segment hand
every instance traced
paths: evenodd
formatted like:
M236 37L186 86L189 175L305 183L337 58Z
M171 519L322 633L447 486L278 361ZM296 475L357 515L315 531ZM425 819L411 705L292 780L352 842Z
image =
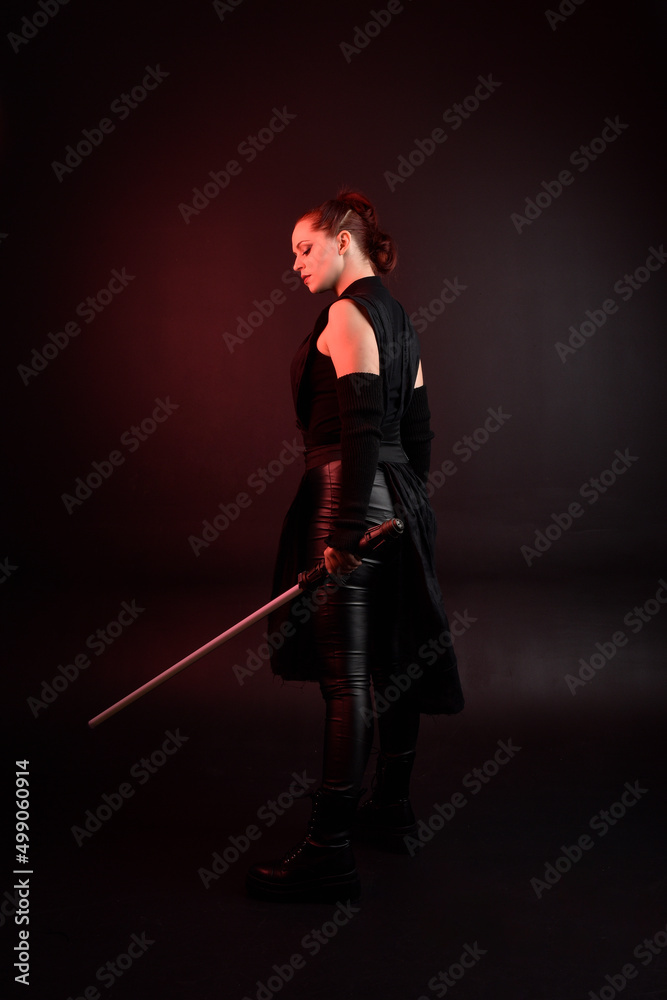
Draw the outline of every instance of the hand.
M324 551L324 555L325 565L328 573L336 579L352 572L361 565L361 560L352 553L342 550L340 550L327 546Z

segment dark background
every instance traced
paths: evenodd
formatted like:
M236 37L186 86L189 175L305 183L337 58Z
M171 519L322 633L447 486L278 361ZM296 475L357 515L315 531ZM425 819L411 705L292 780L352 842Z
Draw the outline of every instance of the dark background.
M665 532L663 527L664 265L624 301L615 283L639 269L667 236L664 178L665 2L570 4L553 28L540 2L409 3L358 53L342 52L383 3L239 4L181 3L68 3L37 30L23 24L43 8L27 3L4 4L0 248L3 295L5 438L4 541L6 799L11 805L12 761L30 758L33 787L32 987L22 994L65 1000L95 982L95 970L146 929L157 945L111 988L118 997L254 997L272 967L299 949L303 918L320 927L332 908L276 911L244 900L241 862L205 892L196 871L304 769L317 778L322 705L317 688L281 687L264 666L241 685L234 672L263 641L260 625L91 733L86 720L267 600L279 526L301 475L302 461L279 462L285 445L298 443L289 384L289 361L326 301L288 283L292 227L298 216L348 184L369 196L399 247L399 265L386 284L411 314L428 307L448 279L466 288L441 314L418 326L435 430L432 466L457 471L432 483L446 609L475 621L457 643L468 706L456 719L424 719L414 796L424 819L509 735L526 748L450 831L404 865L363 855L364 913L284 988L284 996L432 996L427 980L456 960L466 940L492 941L489 956L456 987L457 997L587 997L667 922L658 835L664 699ZM611 857L602 846L540 901L528 881L636 778L652 790L619 828ZM190 740L89 842L78 847L70 830L178 727ZM187 224L179 209L234 157L242 171ZM520 233L511 219L566 168L575 180ZM59 181L52 167L106 116L116 128ZM385 176L437 127L448 136L394 191ZM134 277L89 325L76 316L77 305L107 286L114 268ZM563 362L555 348L610 298L619 308ZM109 108L157 65L168 76L123 120ZM250 163L237 149L284 108L295 118ZM116 450L125 460L69 513L62 499ZM299 802L256 848L281 850L302 831L307 805ZM628 998L666 994L665 958L658 958L624 989ZM86 640L118 617L123 601L145 610L97 656ZM456 130L442 114L473 93L480 76L500 85ZM582 172L570 155L602 134L607 117L628 127ZM251 499L198 555L191 540L243 491ZM278 288L285 297L244 342L229 347L226 337ZM131 452L124 434L150 416L158 398L176 405L173 414ZM38 351L77 317L81 330L39 373L25 377ZM571 689L570 677L621 629L625 638L586 684ZM499 408L510 418L465 460L461 442ZM634 456L623 475L606 477L592 504L579 490L611 467L616 451ZM82 652L91 662L49 703L49 684ZM552 519L577 501L583 512L559 538ZM9 902L0 928L5 956L17 940ZM540 556L523 554L549 526L551 543ZM261 492L253 475L268 467L273 481ZM15 53L9 34L34 33ZM11 854L2 871L11 890Z

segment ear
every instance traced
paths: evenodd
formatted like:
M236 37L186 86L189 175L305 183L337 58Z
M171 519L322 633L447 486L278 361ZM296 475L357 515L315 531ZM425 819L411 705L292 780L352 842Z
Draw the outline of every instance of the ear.
M337 236L337 240L338 254L340 255L345 253L349 250L351 243L351 233L347 230L341 230Z

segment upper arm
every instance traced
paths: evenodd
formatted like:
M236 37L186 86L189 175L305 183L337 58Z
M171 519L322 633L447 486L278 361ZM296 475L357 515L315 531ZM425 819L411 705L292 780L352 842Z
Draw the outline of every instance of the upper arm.
M423 385L424 383L422 364L421 360L420 360L417 374L414 386L415 389Z
M327 348L333 362L338 377L355 372L368 372L380 375L378 347L374 331L364 311L349 299L340 299L330 305L327 325L323 333L325 337Z

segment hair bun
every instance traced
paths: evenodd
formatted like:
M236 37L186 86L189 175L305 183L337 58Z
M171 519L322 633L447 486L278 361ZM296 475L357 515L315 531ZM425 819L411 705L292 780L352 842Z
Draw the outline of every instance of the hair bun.
M387 274L396 266L397 254L395 245L391 237L379 228L375 209L371 202L360 192L347 188L342 188L334 199L326 202L301 217L312 219L314 228L324 231L330 236L334 236L343 229L349 229L363 254L370 260L375 270L381 274Z

